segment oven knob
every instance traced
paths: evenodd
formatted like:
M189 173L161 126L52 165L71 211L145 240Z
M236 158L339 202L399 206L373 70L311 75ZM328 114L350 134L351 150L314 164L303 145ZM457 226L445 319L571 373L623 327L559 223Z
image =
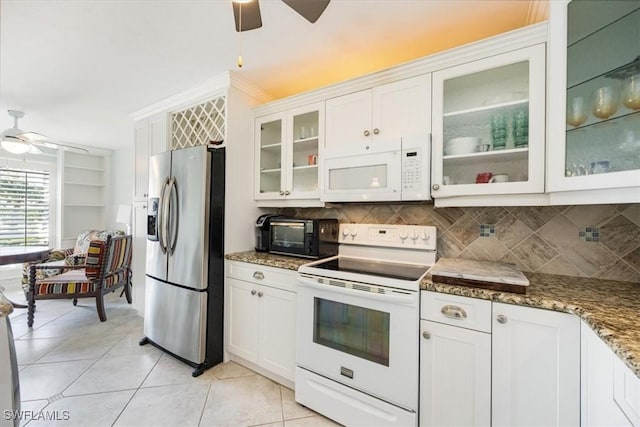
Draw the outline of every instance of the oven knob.
M353 228L355 229L352 229L350 233L352 237L355 237L357 234L357 228Z
M425 231L424 230L421 237L423 239L421 240L428 241L430 237L428 233Z
M413 230L411 235L411 239L415 241L414 242L418 239L418 235L416 231L417 230Z
M342 232L344 238L346 238L349 234L350 233L348 228L345 227Z
M407 233L405 229L402 229L399 234L400 239L403 241L408 237Z

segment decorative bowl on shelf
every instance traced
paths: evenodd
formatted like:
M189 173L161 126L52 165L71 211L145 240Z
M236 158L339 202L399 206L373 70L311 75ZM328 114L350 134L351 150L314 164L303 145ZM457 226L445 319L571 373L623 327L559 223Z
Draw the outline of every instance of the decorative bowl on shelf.
M476 137L458 137L447 140L444 146L444 155L459 155L472 153L477 152L480 142L480 138Z

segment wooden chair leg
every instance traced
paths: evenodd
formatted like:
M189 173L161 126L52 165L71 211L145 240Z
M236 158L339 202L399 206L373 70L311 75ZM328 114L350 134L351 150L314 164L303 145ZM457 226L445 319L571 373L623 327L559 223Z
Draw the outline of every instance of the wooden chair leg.
M96 296L96 305L100 321L103 322L107 320L104 305L103 295L100 291Z
M128 304L131 304L132 302L131 291L129 282L128 282L126 283L125 283L123 291L124 291Z
M35 302L34 298L30 297L28 301L28 302L27 323L29 328L32 328L32 326L34 322Z

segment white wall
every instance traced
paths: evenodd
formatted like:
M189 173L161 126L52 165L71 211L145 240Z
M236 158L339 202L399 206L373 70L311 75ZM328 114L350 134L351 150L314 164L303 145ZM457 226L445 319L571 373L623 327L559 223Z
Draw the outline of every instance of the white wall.
M109 198L107 202L106 218L105 223L108 228L124 229L124 225L115 222L119 204L132 205L134 172L134 156L133 141L131 140L127 146L113 151L111 159L111 166L109 188Z

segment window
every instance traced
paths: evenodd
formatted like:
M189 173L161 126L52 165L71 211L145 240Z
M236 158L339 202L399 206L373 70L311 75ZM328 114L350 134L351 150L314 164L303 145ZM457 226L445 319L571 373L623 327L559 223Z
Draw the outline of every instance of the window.
M49 172L20 169L0 168L0 246L49 246L50 210L50 179Z

